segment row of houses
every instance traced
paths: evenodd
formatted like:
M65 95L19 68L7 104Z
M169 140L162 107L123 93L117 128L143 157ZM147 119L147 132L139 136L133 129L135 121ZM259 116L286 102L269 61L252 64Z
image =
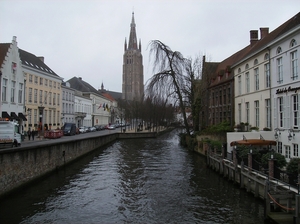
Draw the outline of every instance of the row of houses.
M61 128L65 122L76 123L77 126L91 126L115 122L118 116L117 111L117 99L122 97L120 93L105 90L103 84L99 91L86 82L80 77L74 77L64 83L62 78L44 63L44 57L38 57L33 54L18 48L17 42L17 38L14 36L11 43L0 43L0 50L1 102L0 106L1 118L6 119L13 120L19 123L19 132L22 134L29 129L38 131Z
M203 113L203 117L202 124L207 125L217 124L225 120L230 121L232 126L242 129L250 129L259 130L258 138L264 139L264 137L277 142L276 150L288 159L299 156L300 132L300 85L299 68L300 66L298 57L300 48L300 12L290 19L271 32L266 27L260 28L260 32L257 30L250 30L250 44L219 63L215 62L208 62L203 57L203 74L208 85L208 90L206 94L207 99L207 106ZM243 135L235 135L235 140L248 139L244 133ZM272 135L268 132L266 135L264 131L272 131ZM227 145L230 147L230 141Z

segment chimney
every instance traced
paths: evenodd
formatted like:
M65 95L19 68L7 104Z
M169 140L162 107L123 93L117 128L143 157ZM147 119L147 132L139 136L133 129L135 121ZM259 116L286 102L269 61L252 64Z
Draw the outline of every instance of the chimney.
M79 77L79 80L82 80L82 77Z
M38 57L42 62L44 62L44 58L45 57L42 56Z
M267 27L263 28L260 28L260 34L261 38L259 39L262 39L268 35L269 33L269 28Z
M258 30L250 30L250 45L253 46L258 40Z

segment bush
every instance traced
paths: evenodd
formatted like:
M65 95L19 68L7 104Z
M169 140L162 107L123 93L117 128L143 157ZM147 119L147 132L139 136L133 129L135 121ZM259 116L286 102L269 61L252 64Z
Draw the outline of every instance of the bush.
M292 158L288 164L287 167L287 173L294 174L298 174L298 165L300 162L300 158Z

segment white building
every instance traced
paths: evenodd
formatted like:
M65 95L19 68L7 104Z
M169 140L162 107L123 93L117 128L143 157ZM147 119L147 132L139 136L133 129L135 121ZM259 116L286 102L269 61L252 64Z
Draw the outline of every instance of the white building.
M288 162L290 158L299 157L300 131L299 133L300 112L299 93L300 87L299 70L300 64L298 59L300 42L300 13L299 13L270 33L268 32L268 28L260 28L262 38L258 39L258 31L250 31L251 40L248 51L241 60L232 66L234 72L235 94L235 123L249 123L249 125L258 127L260 131L268 129L272 131L272 135L261 132L255 136L272 141L277 141L276 151L286 157ZM228 135L228 151L233 150L229 146L231 141L251 138L256 135L245 132L241 136L237 135ZM232 139L236 136L237 139Z
M1 117L16 121L19 123L19 132L22 134L24 130L24 125L26 120L25 113L25 106L24 104L25 100L24 96L25 90L25 78L19 53L16 37L14 35L12 43L6 43L0 44L0 56L1 94L1 101L0 105Z
M280 35L270 43L270 49L271 79L271 84L272 88L271 92L273 109L273 128L277 142L277 152L280 153L286 157L288 162L290 158L299 157L300 133L300 79L299 74L300 62L299 58L300 46L300 13L292 18L280 27L278 29L287 31ZM289 25L290 29L286 30Z
M62 126L66 123L76 123L75 116L75 90L71 88L70 89L70 84L67 82L63 82L61 87L62 89L62 112L61 116L62 122Z

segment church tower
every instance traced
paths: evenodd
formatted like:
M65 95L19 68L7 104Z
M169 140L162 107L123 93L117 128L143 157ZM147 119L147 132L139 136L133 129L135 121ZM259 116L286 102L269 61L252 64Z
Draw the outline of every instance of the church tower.
M124 47L123 64L122 98L126 100L134 100L141 101L144 93L144 86L143 63L143 58L141 52L141 40L137 45L136 26L134 18L134 13L132 13L132 19L130 27L130 34L128 43L128 47L127 44L126 37Z

